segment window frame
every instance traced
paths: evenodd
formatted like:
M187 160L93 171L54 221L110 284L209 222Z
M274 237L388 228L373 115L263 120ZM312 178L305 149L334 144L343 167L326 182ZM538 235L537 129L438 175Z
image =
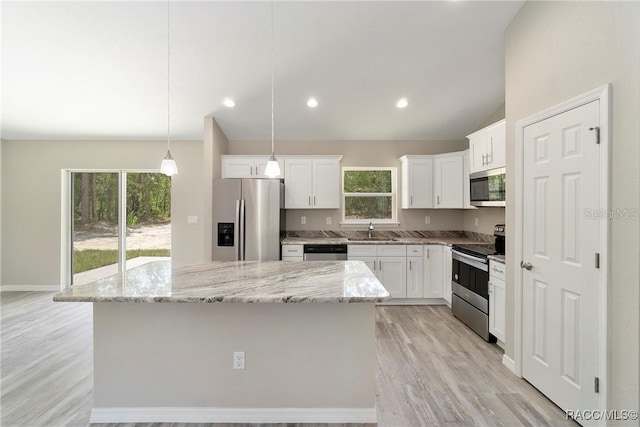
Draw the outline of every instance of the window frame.
M343 166L341 172L341 201L342 219L341 224L346 225L365 225L370 223L377 224L398 225L397 198L397 167L382 167L378 166L374 167L357 167ZM344 189L345 179L345 172L350 171L391 171L391 193L345 193ZM392 217L388 219L346 219L346 197L378 197L380 196L391 196L391 211Z

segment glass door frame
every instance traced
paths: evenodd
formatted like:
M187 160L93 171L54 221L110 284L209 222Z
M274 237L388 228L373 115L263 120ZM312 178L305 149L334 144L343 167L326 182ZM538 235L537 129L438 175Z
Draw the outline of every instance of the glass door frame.
M62 169L62 179L61 242L61 289L73 286L73 263L74 211L74 196L73 173L118 173L118 273L122 274L126 269L126 237L127 217L126 213L127 207L126 201L127 173L160 173L160 169Z

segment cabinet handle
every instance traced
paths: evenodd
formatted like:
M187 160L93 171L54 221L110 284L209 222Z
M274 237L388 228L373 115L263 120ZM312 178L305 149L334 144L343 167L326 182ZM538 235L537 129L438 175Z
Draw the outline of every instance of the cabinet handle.
M430 259L430 252L427 248L426 255L427 253L427 259Z
M413 206L413 196L410 196L410 206Z
M440 203L440 196L437 196L437 205L441 204Z
M316 206L316 197L314 194L313 199L313 205Z
M311 196L308 196L308 205L311 206Z
M382 262L380 259L379 264L379 270L382 271Z
M412 268L412 262L410 259L409 264L409 269L411 272Z

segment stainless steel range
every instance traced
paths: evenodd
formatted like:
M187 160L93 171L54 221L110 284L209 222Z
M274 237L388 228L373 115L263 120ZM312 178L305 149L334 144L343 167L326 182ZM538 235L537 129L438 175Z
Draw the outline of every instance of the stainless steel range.
M495 342L496 338L489 333L489 301L488 286L489 278L488 255L500 254L505 255L505 227L502 223L494 227L495 244L487 244L454 245L452 249L452 313L484 339L490 342Z

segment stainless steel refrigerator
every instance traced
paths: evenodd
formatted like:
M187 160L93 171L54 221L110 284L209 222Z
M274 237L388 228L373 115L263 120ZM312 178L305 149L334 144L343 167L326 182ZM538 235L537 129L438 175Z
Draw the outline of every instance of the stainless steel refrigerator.
M213 261L256 260L280 260L280 241L284 234L285 221L284 198L284 185L280 180L270 179L215 179L213 183L213 223L214 233L212 257Z

